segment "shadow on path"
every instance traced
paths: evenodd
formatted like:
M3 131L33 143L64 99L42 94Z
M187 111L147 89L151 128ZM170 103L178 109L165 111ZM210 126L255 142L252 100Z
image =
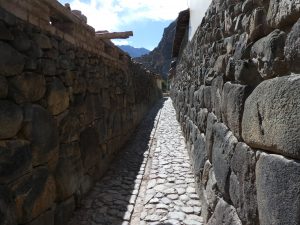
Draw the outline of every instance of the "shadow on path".
M145 117L140 124L125 147L119 154L111 165L106 174L102 179L95 184L95 186L82 202L82 207L74 212L73 216L68 225L124 225L128 224L133 210L143 176L150 147L159 116L159 110L163 107L164 103L167 98L164 98L152 108L150 112ZM163 224L166 225L173 225L171 224Z

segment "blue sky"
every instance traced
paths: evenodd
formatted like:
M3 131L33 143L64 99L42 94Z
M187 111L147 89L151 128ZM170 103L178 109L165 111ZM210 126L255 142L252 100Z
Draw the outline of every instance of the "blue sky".
M107 30L111 32L122 31L133 31L134 35L128 39L124 39L112 40L116 44L130 45L134 47L143 47L151 50L157 46L162 36L164 28L177 18L179 12L186 9L190 6L191 10L191 22L196 30L204 15L204 14L211 1L212 0L57 0L62 4L69 3L72 9L80 10L88 19L88 24L95 28L96 31Z
M128 44L137 47L144 47L151 50L157 46L162 36L164 28L168 26L171 22L177 18L179 12L188 8L188 0L58 0L61 4L70 3L72 9L81 10L83 14L87 16L89 25L93 26L97 30L107 30L111 32L118 31L126 31L133 30L134 36L127 39L121 39L113 41L117 44Z

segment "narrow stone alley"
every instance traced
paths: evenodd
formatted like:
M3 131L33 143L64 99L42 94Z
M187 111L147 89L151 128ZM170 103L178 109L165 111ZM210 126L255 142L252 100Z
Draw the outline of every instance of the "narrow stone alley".
M201 207L200 202L194 188L194 178L190 166L189 159L185 144L176 116L171 99L168 98L155 106L145 118L136 131L131 140L115 161L111 166L107 174L98 182L90 193L82 202L81 208L75 211L69 225L122 225L140 225L153 224L177 225L181 224L190 225L202 225L202 218L200 217Z

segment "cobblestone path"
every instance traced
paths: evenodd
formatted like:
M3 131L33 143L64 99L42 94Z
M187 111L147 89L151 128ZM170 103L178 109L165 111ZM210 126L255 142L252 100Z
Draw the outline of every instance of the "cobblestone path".
M194 188L194 178L190 168L189 160L183 136L181 135L180 126L176 120L175 111L169 98L167 100L153 108L144 120L127 146L117 158L104 178L96 184L94 188L91 192L85 199L80 210L75 211L74 216L68 225L151 225L177 225L181 224L188 225L202 225L202 219L200 216L201 209L200 202Z

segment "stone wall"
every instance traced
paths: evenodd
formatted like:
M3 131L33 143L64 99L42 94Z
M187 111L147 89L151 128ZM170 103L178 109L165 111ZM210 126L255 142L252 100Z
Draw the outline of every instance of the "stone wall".
M95 180L101 177L114 157L130 136L146 112L161 95L156 83L156 76L145 70L138 64L133 63L129 57L110 42L96 39L95 32L60 5L54 9L49 3L58 5L56 1L29 1L1 1L0 16L0 225L10 225L23 224L38 225L42 224L57 225L65 224L75 207L79 205L82 196L88 192ZM59 30L60 26L54 27L50 22L43 24L41 18L46 15L43 10L37 11L39 7L46 10L49 15L70 19L61 25L66 30ZM73 34L68 28L77 26L86 32ZM29 18L39 13L43 15L32 22ZM32 15L28 9L32 10Z
M189 152L197 182L197 187L202 203L202 214L206 224L213 225L225 224L229 225L238 224L250 225L258 224L265 225L300 224L300 97L300 2L285 0L214 0L208 10L192 41L187 46L178 62L176 75L172 81L172 96L179 120L187 141Z

